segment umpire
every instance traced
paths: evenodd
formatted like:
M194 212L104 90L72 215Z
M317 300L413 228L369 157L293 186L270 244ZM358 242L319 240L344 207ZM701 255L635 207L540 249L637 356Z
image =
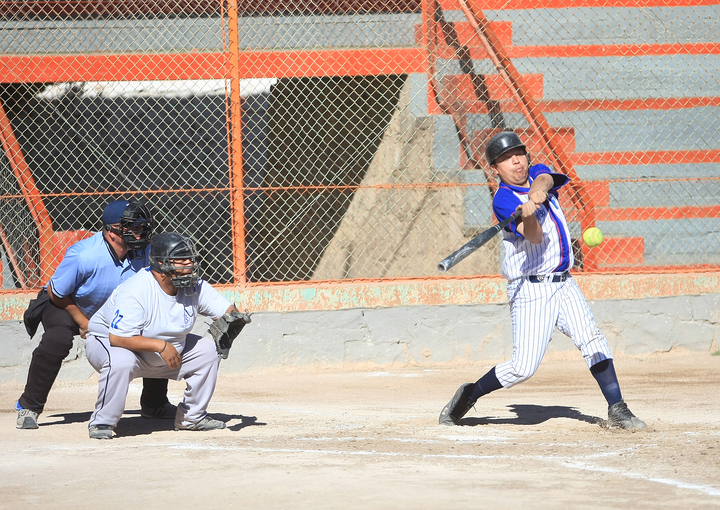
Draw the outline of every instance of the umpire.
M36 429L38 416L42 413L49 393L64 360L72 348L74 335L86 338L89 319L103 304L118 285L148 265L147 249L154 226L151 212L147 206L126 200L117 200L107 205L102 213L103 229L89 238L80 241L69 248L48 284L31 303L24 315L25 326L32 337L41 321L45 331L38 346L33 352L24 391L15 405L18 415L16 425L17 429ZM141 401L141 413L143 417L175 419L176 408L167 400L167 379L144 379Z

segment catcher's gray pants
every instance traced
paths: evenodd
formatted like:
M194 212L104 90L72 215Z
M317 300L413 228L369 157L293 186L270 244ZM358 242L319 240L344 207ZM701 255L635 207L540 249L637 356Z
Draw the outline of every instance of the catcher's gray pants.
M184 350L181 355L182 363L178 369L170 369L166 366L160 367L150 365L141 357L134 352L124 348L111 346L108 338L89 336L85 343L86 355L90 363L100 375L98 394L95 410L90 419L88 426L103 425L116 426L124 411L130 382L137 377L161 378L179 380L184 378L187 382L183 400L178 406L175 424L187 427L199 422L207 415L206 411L215 388L219 363L220 359L213 340L188 333Z

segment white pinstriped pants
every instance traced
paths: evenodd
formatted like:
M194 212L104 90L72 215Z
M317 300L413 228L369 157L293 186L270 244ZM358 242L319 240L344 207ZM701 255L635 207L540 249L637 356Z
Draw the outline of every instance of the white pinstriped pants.
M513 329L513 350L512 359L496 365L496 376L503 387L509 388L531 377L540 365L549 344L555 327L573 340L589 367L599 362L612 357L606 338L598 328L584 296L573 278L569 277L565 282L544 282L534 283L522 278L509 283L508 290Z

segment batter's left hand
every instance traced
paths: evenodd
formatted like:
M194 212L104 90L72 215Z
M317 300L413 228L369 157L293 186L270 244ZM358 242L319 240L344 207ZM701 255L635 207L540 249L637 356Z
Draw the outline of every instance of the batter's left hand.
M532 200L528 200L517 209L521 210L522 218L529 218L534 215L537 210L538 210L540 206Z
M543 204L549 197L548 192L543 190L536 190L528 195L528 199L538 205Z

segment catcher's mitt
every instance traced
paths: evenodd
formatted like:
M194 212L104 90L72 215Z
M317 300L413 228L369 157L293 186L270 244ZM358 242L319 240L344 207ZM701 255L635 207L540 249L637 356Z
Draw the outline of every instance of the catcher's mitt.
M239 335L245 325L251 322L250 314L237 311L231 311L214 320L210 326L208 331L215 342L218 354L224 359L228 358L229 351L235 338Z

